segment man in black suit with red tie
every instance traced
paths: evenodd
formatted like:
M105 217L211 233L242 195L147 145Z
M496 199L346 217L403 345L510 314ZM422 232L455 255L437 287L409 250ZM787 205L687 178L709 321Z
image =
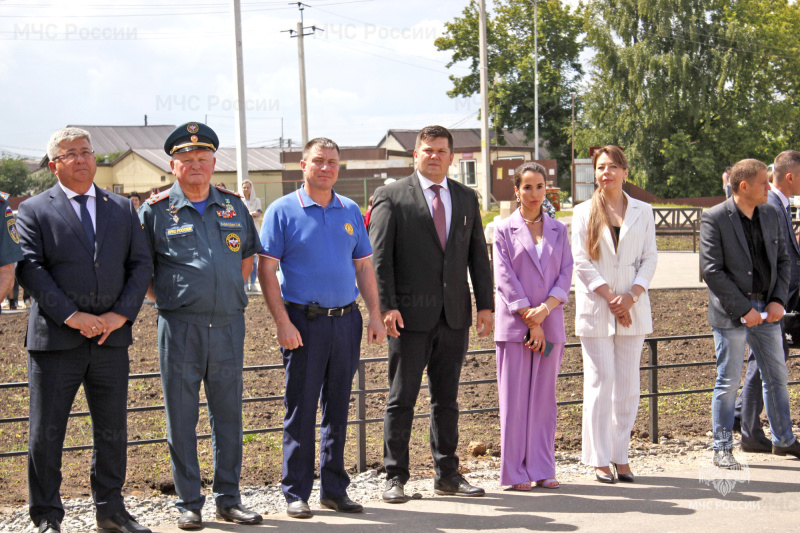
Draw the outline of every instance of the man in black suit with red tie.
M70 409L79 388L83 383L93 427L93 447L91 482L98 530L128 533L150 533L126 512L121 490L126 476L128 347L132 342L131 326L137 316L153 272L152 260L145 234L130 201L93 185L97 165L88 131L68 127L53 134L48 145L49 167L59 180L54 187L20 204L17 222L23 258L17 266L17 279L33 298L26 339L30 396L30 426L28 472L30 516L40 533L58 532L65 512L59 494L61 479L61 456Z
M409 443L416 401L426 366L431 400L430 442L435 468L434 490L439 495L484 496L484 490L469 484L458 472L458 386L463 360L468 347L468 334L472 319L472 306L467 274L469 270L478 310L476 328L480 337L491 334L493 323L493 282L477 197L473 190L446 177L454 156L452 134L442 126L429 126L419 131L414 152L416 173L375 191L370 227L374 265L378 282L381 310L389 339L389 391L384 422L384 462L388 477L383 500L392 503L405 502L404 485L409 478Z

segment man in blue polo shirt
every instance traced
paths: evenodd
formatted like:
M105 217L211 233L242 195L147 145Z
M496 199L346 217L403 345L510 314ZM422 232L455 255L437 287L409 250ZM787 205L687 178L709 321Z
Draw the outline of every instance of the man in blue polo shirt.
M304 187L273 202L265 214L261 232L262 251L258 275L263 294L276 324L286 375L282 489L288 504L286 513L293 518L311 518L308 502L314 479L315 423L318 399L322 409L320 453L320 503L325 507L342 512L361 512L364 507L348 498L346 490L350 481L345 469L343 458L352 381L358 365L362 332L362 318L356 300L360 289L369 314L368 343L381 344L386 334L380 314L376 281L371 261L372 250L359 207L351 200L332 191L339 172L339 148L331 139L317 138L306 143L300 164L304 174Z

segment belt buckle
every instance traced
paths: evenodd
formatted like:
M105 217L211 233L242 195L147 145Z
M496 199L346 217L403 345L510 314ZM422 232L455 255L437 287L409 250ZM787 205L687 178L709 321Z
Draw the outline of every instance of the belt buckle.
M331 308L333 309L328 309L327 314L328 317L332 317L343 316L344 312L344 308Z

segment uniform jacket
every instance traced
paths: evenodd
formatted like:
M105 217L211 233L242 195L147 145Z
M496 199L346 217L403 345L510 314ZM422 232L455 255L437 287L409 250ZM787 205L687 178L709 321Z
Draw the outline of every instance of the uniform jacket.
M242 199L232 191L210 187L204 214L200 215L176 182L171 188L142 204L138 214L147 235L155 262L154 285L157 309L163 316L174 316L184 321L199 325L223 326L244 312L248 299L245 293L241 269L241 261L260 251L261 245L254 222Z
M520 213L518 209L510 216L496 225L494 233L494 252L493 257L496 288L496 298L495 341L521 342L529 330L517 311L528 306L537 307L551 295L563 303L567 303L572 277L573 258L565 225L546 215L543 216L542 257L538 256L532 236ZM563 304L552 309L542 324L546 340L555 343L566 343Z
M618 295L627 293L636 284L648 289L656 268L657 256L654 216L650 205L632 198L626 194L628 205L621 228L618 249L614 250L613 238L610 229L606 228L602 235L599 258L596 262L590 259L586 246L587 231L591 202L587 200L575 208L572 224L572 248L575 261L576 281L575 287L576 299L576 336L603 337L613 335L645 335L653 332L650 300L646 290L630 310L632 324L628 327L619 326L606 301L593 290L605 284Z
M713 327L728 329L743 326L739 319L752 309L751 298L753 265L740 217L739 212L732 197L722 203L704 212L701 223L700 244L701 271L709 290L709 324ZM787 303L790 269L790 262L784 239L781 217L773 205L766 203L758 206L760 223L770 267L770 285L766 301L774 297Z
M95 187L96 199L95 244L94 250L85 233L81 222L61 187L57 184L52 188L21 203L18 212L20 242L24 258L17 266L17 276L21 284L32 296L32 305L29 317L26 345L29 350L63 350L75 348L86 340L79 331L63 324L76 310L98 315L111 311L127 317L127 323L109 335L104 345L121 347L132 344L131 326L139 311L153 272L152 260L145 236L131 202L125 198Z
M477 198L473 190L455 181L448 180L452 206L451 224L446 249L442 249L418 176L414 173L389 185L377 189L374 196L369 232L373 248L373 261L379 289L381 312L396 308L401 313L405 329L411 331L428 331L437 324L443 309L449 327L456 329L469 327L472 321L472 310L467 272L470 274L478 310L493 309L493 287L491 270Z
M770 190L768 196L768 202L778 209L779 218L782 223L783 235L791 265L789 283L789 297L787 303L787 311L792 311L797 303L798 295L798 291L800 288L800 246L794 232L791 220L786 216L782 216L785 211L780 198L774 191Z

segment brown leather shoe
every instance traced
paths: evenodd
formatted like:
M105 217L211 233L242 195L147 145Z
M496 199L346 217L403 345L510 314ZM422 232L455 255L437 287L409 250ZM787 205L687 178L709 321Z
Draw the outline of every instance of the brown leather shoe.
M773 444L772 449L772 453L779 456L791 455L799 459L800 459L800 443L797 439L795 442L788 446L784 447L780 447Z

